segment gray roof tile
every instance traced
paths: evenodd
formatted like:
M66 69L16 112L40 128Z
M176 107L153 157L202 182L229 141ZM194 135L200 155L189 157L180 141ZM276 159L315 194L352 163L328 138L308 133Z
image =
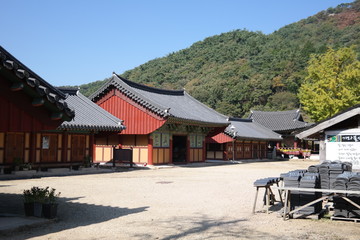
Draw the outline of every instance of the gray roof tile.
M69 122L63 122L58 129L61 130L69 129L70 130L80 130L109 131L120 131L126 128L122 125L122 121L105 110L99 106L83 95L76 89L68 89L60 88L63 92L69 95L66 101L69 105L74 106L76 114L73 120Z
M265 127L258 123L254 122L250 119L230 118L229 117L229 121L232 123L225 129L225 133L229 135L230 136L234 136L234 131L236 136L236 137L242 139L251 139L266 140L270 140L281 141L282 139L281 135L280 135Z
M274 131L287 131L301 129L306 127L310 125L309 123L303 121L299 109L293 109L295 110L283 111L255 111L253 110L249 116L249 119L253 119L256 122Z

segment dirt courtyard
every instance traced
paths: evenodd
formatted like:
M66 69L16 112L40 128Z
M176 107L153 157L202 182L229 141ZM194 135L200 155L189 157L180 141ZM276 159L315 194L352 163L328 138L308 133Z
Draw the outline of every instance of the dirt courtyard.
M261 211L263 190L257 202L257 213L253 216L252 211L255 194L253 183L256 179L277 176L290 170L303 169L317 162L293 160L274 162L255 162L235 164L217 165L207 164L148 170L136 170L103 174L62 177L52 177L23 180L0 181L0 213L23 213L21 194L23 190L34 186L51 187L61 192L61 196L57 221L49 224L12 233L0 238L5 239L163 239L323 239L360 239L360 223L340 221L332 221L328 219L315 220L307 219L291 219L284 222L277 211L267 214Z

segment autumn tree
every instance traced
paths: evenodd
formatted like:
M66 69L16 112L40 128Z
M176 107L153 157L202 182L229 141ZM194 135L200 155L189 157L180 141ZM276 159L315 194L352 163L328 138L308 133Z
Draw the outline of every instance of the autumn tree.
M356 52L354 51L354 47L346 47L338 50L330 48L323 54L311 55L307 69L307 76L304 81L299 90L298 96L303 108L314 121L320 121L333 115L340 111L356 104L360 103L360 63L357 59Z

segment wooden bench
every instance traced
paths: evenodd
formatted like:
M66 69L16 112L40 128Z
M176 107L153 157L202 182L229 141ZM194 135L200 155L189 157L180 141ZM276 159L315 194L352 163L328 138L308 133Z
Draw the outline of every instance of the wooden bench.
M76 170L81 166L83 165L83 162L49 162L47 163L32 163L32 168L40 170L46 168L52 168L67 167L71 169L69 170Z
M276 201L275 196L271 188L275 183L278 187L281 180L279 177L270 177L268 178L259 179L254 182L254 186L256 187L256 191L254 203L252 212L255 214L255 211L258 194L260 188L264 188L265 190L264 196L265 200L266 208L266 212L269 213L270 203ZM282 195L281 197L281 193L279 190L279 197L282 204L283 204Z

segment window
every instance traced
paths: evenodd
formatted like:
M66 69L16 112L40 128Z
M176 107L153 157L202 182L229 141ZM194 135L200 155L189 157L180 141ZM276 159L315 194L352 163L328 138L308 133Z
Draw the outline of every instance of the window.
M204 136L200 135L191 135L189 136L190 138L190 147L193 148L202 148L203 146L203 144Z
M167 133L153 133L153 147L169 147L170 145L170 135Z

